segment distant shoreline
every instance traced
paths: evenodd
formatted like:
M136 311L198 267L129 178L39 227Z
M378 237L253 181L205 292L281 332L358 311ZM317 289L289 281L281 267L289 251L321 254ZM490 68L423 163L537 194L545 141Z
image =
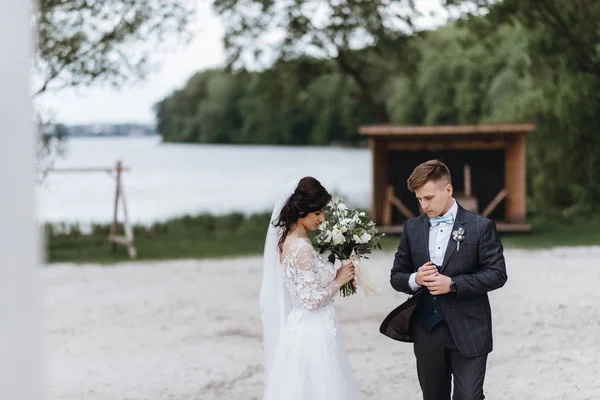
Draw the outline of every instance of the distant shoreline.
M42 133L49 136L66 138L77 137L133 137L156 136L160 136L156 130L154 124L128 123L113 124L109 123L101 123L97 124L51 124L47 125L42 128Z

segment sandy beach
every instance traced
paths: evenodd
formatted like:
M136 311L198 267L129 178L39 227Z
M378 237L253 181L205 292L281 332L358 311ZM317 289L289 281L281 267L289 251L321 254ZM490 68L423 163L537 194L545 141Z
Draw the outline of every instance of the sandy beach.
M182 399L262 399L262 367L261 328L258 299L262 267L260 256L234 259L170 261L107 266L56 264L43 269L46 360L44 370L49 399L88 400L146 399L151 400ZM600 312L598 288L600 284L600 246L529 251L508 249L506 256L509 279L505 287L490 294L493 312L495 349L489 357L485 388L487 399L536 400L567 399L571 400L600 399ZM393 254L380 252L366 262L370 272L383 288L383 294L375 299L360 295L335 300L351 363L366 399L418 400L420 396L411 345L392 341L378 333L379 324L386 314L407 297L389 287L389 275Z

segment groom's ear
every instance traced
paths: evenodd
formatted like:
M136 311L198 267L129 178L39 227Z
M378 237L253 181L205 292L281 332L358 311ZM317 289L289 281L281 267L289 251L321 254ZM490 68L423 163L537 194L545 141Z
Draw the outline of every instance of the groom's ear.
M453 186L451 184L447 184L446 189L447 194L451 197L453 194Z

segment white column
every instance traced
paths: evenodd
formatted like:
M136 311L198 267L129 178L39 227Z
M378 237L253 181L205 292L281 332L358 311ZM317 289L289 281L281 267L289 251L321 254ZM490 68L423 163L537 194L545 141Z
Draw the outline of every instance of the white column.
M33 46L30 18L30 5L28 0L0 0L0 306L0 399L23 400L36 400L42 398L42 369L40 351L41 329L39 307L40 298L39 271L40 252L34 205L34 180L35 142L30 93L30 62Z

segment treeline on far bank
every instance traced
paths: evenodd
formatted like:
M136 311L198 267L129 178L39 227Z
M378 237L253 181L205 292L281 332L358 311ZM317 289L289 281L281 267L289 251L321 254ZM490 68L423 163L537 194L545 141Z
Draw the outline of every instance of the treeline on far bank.
M380 123L424 125L530 121L536 117L530 106L542 100L531 69L526 31L518 26L501 25L484 39L465 27L450 24L433 31L428 31L408 39L411 43L401 48L402 54L381 53L376 47L353 51L355 59L368 59L368 67L360 72L360 88L356 76L341 70L336 60L311 58L306 56L281 60L263 71L216 69L200 71L193 75L182 88L173 92L154 106L159 134L168 142L241 144L324 145L334 142L353 142L359 140L358 127L363 124Z
M577 12L579 6L565 1L559 15L571 23L560 27L532 12L534 3L529 0L525 2L497 2L502 12L490 13L464 24L453 23L409 37L395 55L393 48L366 47L343 56L363 61L364 67L343 70L338 59L319 59L304 57L282 59L269 68L258 72L218 69L197 72L183 87L156 104L157 130L166 141L197 143L269 144L292 145L324 145L341 142L354 143L360 140L358 125L376 123L415 125L534 122L538 129L528 135L528 209L536 215L573 221L595 215L600 194L600 74L600 32L597 28L600 7L589 7L587 13Z

